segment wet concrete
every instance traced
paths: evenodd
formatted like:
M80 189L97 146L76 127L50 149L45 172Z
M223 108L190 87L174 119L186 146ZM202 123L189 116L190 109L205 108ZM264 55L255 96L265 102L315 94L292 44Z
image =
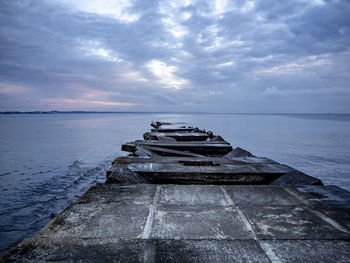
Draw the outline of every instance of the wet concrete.
M144 133L143 138L146 140L159 140L159 137L168 137L173 138L177 141L204 141L209 138L208 134L207 133L199 132L191 132L187 133L181 132L172 132L174 133L168 132L167 133L161 132L146 132L148 133Z
M336 186L323 186L322 181L265 157L257 157L240 147L234 148L221 137L197 128L154 122L152 132L144 134L146 139L124 144L121 149L131 154L116 158L107 173L106 184L98 184L92 187L73 204L68 207L47 225L37 236L25 240L2 257L0 262L209 262L350 262L350 193Z
M316 210L313 206L314 201L309 198L309 192L304 190L302 195L297 187L282 188L274 186L196 185L165 185L143 184L126 186L98 184L90 189L75 203L62 212L35 237L27 240L13 249L3 257L2 262L20 261L31 262L48 261L117 262L201 262L215 261L222 262L302 262L348 262L350 258L350 228L340 227L345 223L320 208ZM312 186L312 193L322 193L330 189L322 186ZM344 210L349 204L342 199L332 201L332 205L341 206L345 202Z
M164 148L172 150L187 151L200 154L204 154L208 156L222 156L232 151L232 147L228 143L224 142L208 141L197 141L185 142L181 141L169 142L164 142L152 140L147 140L145 141L138 141L126 143L122 145L122 150L129 152L135 152L139 146L144 146Z

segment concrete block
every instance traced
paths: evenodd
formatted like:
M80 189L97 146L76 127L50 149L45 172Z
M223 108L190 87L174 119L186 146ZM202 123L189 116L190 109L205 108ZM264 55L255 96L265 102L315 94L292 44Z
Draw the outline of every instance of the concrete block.
M322 219L310 211L307 207L299 206L251 206L247 207L242 207L243 212L254 227L259 238L264 239L340 239L350 239L350 235L339 230Z
M235 204L239 206L248 206L246 205L255 206L282 206L299 205L303 205L301 202L287 192L282 188L277 186L251 185L237 186L229 185L224 186L224 188Z
M151 238L172 239L253 239L252 235L246 228L237 211L231 207L219 206L184 206L162 205L157 207L154 218L152 227Z
M158 132L148 132L144 133L143 138L146 140L159 140L159 138L164 137L169 137L174 139L177 141L204 141L209 138L207 133L197 132L177 132L172 133L170 132L166 133Z
M159 201L160 204L181 205L225 205L229 205L225 199L222 191L219 186L211 185L204 185L201 187L194 185L168 185L161 189Z
M69 207L58 216L40 233L40 237L51 238L56 242L60 242L69 239L79 238L108 240L108 239L117 237L120 238L137 238L141 237L143 230L149 211L149 207L144 205L130 205L115 203L104 204L106 203L91 202L93 203L77 204Z
M185 262L231 262L270 262L257 242L253 240L156 240L125 239L107 243L93 242L68 244L64 243L60 244L45 243L41 242L35 244L31 242L15 248L3 258L3 262L26 262L30 263L43 262L89 262L93 263L106 262L143 262L147 263L160 262L177 262L181 263Z
M274 254L278 258L278 262L312 262L316 263L325 262L350 262L350 241L320 240L272 240L270 241L261 241L262 246L270 250L270 253Z
M339 205L342 206L350 206L350 192L336 186L330 186L320 187L316 186L309 185L305 186L299 187L297 189L297 194L308 200L310 202L315 204L320 203L324 205L335 206Z
M200 263L205 262L221 262L225 263L240 262L270 262L257 242L253 240L159 240L158 245L155 262L177 262L182 263L187 262L192 263L196 262Z
M82 196L75 203L88 203L92 202L107 203L116 202L120 204L152 204L154 195L156 190L157 185L149 184L123 185L107 184L109 185L102 184L100 183L93 186Z

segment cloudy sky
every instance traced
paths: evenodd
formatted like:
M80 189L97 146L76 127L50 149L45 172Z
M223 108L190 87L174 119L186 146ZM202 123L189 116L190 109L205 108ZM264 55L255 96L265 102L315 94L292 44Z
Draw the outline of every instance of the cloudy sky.
M301 0L287 1L265 0L208 0L149 1L141 0L0 0L0 111L63 110L135 111L176 111L237 112L319 112L350 113L350 0Z

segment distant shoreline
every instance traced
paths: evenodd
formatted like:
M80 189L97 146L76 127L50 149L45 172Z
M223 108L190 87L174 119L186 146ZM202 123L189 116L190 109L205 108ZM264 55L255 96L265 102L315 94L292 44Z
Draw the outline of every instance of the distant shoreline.
M238 112L234 113L226 112L176 112L142 111L0 111L0 114L216 114L249 115L349 115L350 113L252 113Z
M173 112L139 112L129 111L131 112L125 111L28 111L24 112L20 111L2 111L0 114L124 114L126 113L131 114L129 113L138 114L146 113L151 114L170 114Z

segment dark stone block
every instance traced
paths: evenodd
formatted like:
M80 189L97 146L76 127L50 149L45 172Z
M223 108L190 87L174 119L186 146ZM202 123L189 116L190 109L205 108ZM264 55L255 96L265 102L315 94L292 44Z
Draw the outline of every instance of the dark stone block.
M305 185L318 185L322 186L323 185L322 181L314 177L309 176L303 173L292 168L291 167L291 171L281 176L270 183L270 185L276 185L283 186L294 185L298 186Z
M270 262L257 242L252 240L138 240L132 240L117 240L114 242L103 244L96 242L88 242L76 244L59 244L42 243L34 245L31 243L17 247L8 254L4 256L1 262L63 262L90 262L92 263L107 262L179 262L183 263L192 262Z
M277 256L279 262L312 262L316 263L323 262L350 262L350 242L346 241L315 240L277 240L275 241L263 241L261 242L264 247L271 249L271 252Z
M180 239L253 239L252 234L248 231L236 210L231 207L217 206L184 206L162 205L157 208L155 213L151 235L151 238Z
M79 198L75 203L87 203L91 202L108 203L115 202L125 204L152 204L155 191L157 186L153 184L141 184L131 185L101 184L97 184L92 187Z
M225 199L222 191L219 187L212 185L204 185L200 187L193 185L169 185L163 188L162 187L159 202L161 204L184 205L229 205Z
M350 239L350 235L337 229L310 211L308 208L300 206L258 206L260 207L253 206L251 207L242 207L243 210L248 219L253 225L259 238L264 239Z
M235 204L239 206L248 206L246 205L255 206L282 206L299 205L303 205L300 201L288 193L282 188L277 186L242 186L223 186L226 191L232 199Z
M159 240L157 250L155 262L177 262L181 263L206 262L221 262L225 263L240 262L270 262L257 242L253 240Z

